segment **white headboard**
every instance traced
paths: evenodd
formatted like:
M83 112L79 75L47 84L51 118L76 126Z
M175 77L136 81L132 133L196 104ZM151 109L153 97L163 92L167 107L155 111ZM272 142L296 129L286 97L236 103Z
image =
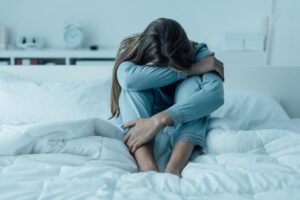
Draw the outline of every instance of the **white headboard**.
M287 112L291 117L300 117L300 66L292 66L294 67L286 66L269 66L245 67L241 66L231 67L227 66L225 73L225 88L236 89L242 89L259 91L273 96L280 100L281 103Z
M300 117L300 67L278 66L254 66L225 66L225 89L243 89L259 91L265 93L270 94L280 99L283 106L291 117ZM82 80L96 79L102 76L111 76L111 71L113 62L109 62L105 65L101 66L17 66L1 67L0 70L6 71L15 74L19 76L38 81L42 81L59 80L59 81Z

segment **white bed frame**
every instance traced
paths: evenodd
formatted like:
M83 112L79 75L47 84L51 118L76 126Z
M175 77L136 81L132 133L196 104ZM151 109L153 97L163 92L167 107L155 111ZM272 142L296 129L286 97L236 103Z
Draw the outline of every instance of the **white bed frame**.
M240 89L253 90L269 94L274 96L280 100L282 105L290 116L300 118L300 66L293 66L295 67L286 66L225 66L225 89ZM87 80L96 79L102 76L111 76L111 71L113 62L107 62L100 66L17 66L1 67L0 70L6 71L28 79L39 81L54 81L52 80L60 81L83 80Z

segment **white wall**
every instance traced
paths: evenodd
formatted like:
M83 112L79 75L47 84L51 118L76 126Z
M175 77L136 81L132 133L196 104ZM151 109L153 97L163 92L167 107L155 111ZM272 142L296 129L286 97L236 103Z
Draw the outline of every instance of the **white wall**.
M275 14L274 23L275 21L274 28L274 35L273 39L272 48L271 64L278 65L296 65L300 66L300 0L276 0Z
M64 23L70 19L74 19L78 20L86 31L87 36L86 45L93 43L97 43L106 46L117 46L122 38L127 35L137 32L141 32L149 22L159 17L169 17L178 20L186 30L191 38L200 41L206 41L210 42L212 46L221 46L223 33L234 31L257 32L261 32L263 24L263 17L268 14L268 0L189 0L187 1L177 0L90 0L0 0L1 4L0 9L0 23L8 27L11 32L11 41L15 40L16 36L23 34L36 34L44 36L47 40L48 45L52 47L63 47L62 30Z
M264 18L270 14L272 0L189 0L185 1L179 0L66 0L0 0L0 23L8 28L10 32L10 42L14 45L15 38L20 35L42 35L46 40L48 47L59 48L63 48L64 46L62 35L62 30L65 22L71 19L77 20L85 30L86 34L85 46L92 44L98 44L104 47L117 47L120 41L123 37L136 32L141 32L149 22L159 17L166 17L173 18L181 23L186 30L191 39L207 42L212 49L222 49L224 34L230 32L247 32L262 33L264 29ZM300 56L298 56L298 48L300 45L300 39L298 36L300 32L299 24L300 18L300 0L274 0L276 2L275 32L272 41L271 64L276 65L300 65Z

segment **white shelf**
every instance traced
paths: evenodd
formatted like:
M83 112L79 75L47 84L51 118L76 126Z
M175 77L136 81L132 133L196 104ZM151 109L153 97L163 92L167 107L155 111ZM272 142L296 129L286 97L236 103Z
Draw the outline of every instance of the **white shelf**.
M96 51L85 49L72 50L54 49L49 50L47 49L43 49L39 50L0 50L0 57L36 57L34 58L41 57L45 58L60 57L80 57L97 58L101 57L114 58L116 54L117 50L118 49L100 49Z
M30 50L0 50L0 61L9 61L10 65L15 65L18 58L23 59L29 58L36 59L44 60L45 62L49 62L53 61L62 65L80 65L81 62L84 65L89 65L86 63L90 61L91 66L97 62L115 61L114 60L117 53L117 48L104 48L96 51L93 51L86 49L71 50L65 49L52 49ZM232 65L253 65L258 66L267 64L267 52L251 51L233 51L215 50L215 56L223 62L225 66ZM43 63L37 63L43 66Z
M52 49L30 50L0 50L0 60L9 60L11 65L16 65L16 59L37 59L41 60L42 59L51 61L55 62L55 60L63 60L64 65L75 65L76 61L83 61L88 62L89 60L94 61L103 61L107 60L111 61L114 60L118 49L112 48L105 48L94 51L87 49L70 50L66 49Z

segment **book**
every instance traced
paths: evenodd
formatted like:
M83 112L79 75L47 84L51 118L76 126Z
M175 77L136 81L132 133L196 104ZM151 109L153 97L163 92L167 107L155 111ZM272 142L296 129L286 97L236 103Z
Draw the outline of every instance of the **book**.
M22 59L22 65L30 65L30 59L29 59L25 58L27 59Z
M0 66L5 66L9 65L9 61L0 61Z

